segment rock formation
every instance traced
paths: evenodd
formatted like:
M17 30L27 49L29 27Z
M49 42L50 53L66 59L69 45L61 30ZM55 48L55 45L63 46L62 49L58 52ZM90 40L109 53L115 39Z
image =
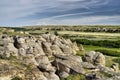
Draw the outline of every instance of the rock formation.
M120 75L119 71L118 66L117 64L113 64L111 67L111 68L105 66L105 57L102 53L93 51L91 51L87 53L81 58L80 56L76 56L76 53L79 49L76 43L74 41L74 43L69 39L65 39L61 37L50 34L42 34L44 35L30 36L23 37L17 36L13 36L15 37L9 36L1 36L0 39L0 80L10 80L14 78L19 77L23 79L21 80L59 80L62 78L66 78L71 74L81 74L85 76L86 78L86 80L109 80L109 77L104 77L104 75L101 74L103 73L105 73L109 75L115 80L119 80ZM100 72L103 72L100 74L99 76Z
M37 69L33 70L32 74L26 76L27 78L31 78L33 80L59 80L59 77L55 74L56 70L55 66L52 65L48 58L50 58L54 56L56 54L69 55L74 54L74 55L76 54L76 50L78 50L78 47L71 42L70 40L66 40L57 36L49 34L42 34L44 35L23 37L18 36L12 37L6 36L2 36L0 40L0 56L6 58L11 58L9 57L14 56L23 63L20 64L28 65L32 65L33 69L35 68ZM8 80L12 78L12 76L16 76L12 74L10 74L9 77L9 79L5 78ZM37 75L37 78L32 77ZM8 67L11 67L7 65L6 67L10 68ZM25 72L24 75L25 73L24 78L26 74ZM32 76L32 75L34 72L34 75ZM42 75L38 75L41 74L42 72ZM14 66L13 66L13 67L17 68ZM39 71L41 72L38 72Z

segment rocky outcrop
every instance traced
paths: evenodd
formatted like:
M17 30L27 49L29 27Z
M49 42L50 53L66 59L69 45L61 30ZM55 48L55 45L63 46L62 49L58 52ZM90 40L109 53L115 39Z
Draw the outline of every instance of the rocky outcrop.
M86 80L110 80L110 78L115 80L119 80L120 74L118 64L114 63L116 64L111 65L111 67L106 67L105 64L105 57L102 53L93 51L88 52L82 57L76 55L76 53L79 49L76 43L71 43L73 42L69 39L65 39L61 37L50 34L42 34L44 35L30 36L23 37L17 36L13 37L9 36L1 36L0 41L0 80L10 80L16 77L19 77L23 79L24 80L59 80L62 78L66 78L71 74L80 74L85 76L86 78ZM84 50L82 46L80 50ZM105 75L103 74L107 74L107 76Z
M32 69L28 76L26 73L23 73L24 74L24 78L26 78L26 80L60 80L58 76L55 72L57 71L56 67L52 65L49 59L50 58L57 54L68 55L74 54L75 56L78 47L72 43L69 39L67 40L54 35L48 34L45 34L37 36L32 36L22 37L18 36L12 37L8 36L4 36L0 38L0 55L1 57L6 59L9 58L9 59L13 57L14 58L15 56L17 60L21 62L21 64L29 66L30 65L32 65ZM8 76L0 78L2 80L2 78L5 79L10 80L16 75L10 74ZM72 65L67 65L66 69L68 67L69 67L73 69L75 68L74 64L70 64ZM11 67L12 67L16 68L16 66L11 65ZM78 66L78 69L76 67L76 71L80 68ZM10 66L7 65L6 67L9 68ZM23 71L25 72L25 70L21 70ZM17 73L17 70L16 71ZM80 70L79 71L80 73ZM12 74L12 71L11 72Z

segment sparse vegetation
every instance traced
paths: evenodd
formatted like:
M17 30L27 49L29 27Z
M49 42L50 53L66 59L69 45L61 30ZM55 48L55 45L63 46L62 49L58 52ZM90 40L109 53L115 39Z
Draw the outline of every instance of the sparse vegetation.
M93 40L81 39L77 39L75 40L78 44L89 45L98 46L105 47L118 48L120 48L120 40L115 41L105 40Z
M11 80L21 80L23 79L19 77L15 77Z
M120 52L112 50L102 49L97 49L99 50L94 50L102 53L105 55L117 57L120 57Z

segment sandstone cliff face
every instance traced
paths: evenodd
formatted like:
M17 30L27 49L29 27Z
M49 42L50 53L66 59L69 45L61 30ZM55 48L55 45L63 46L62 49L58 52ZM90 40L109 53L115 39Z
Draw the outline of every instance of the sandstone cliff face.
M23 80L59 80L62 78L66 78L71 74L81 74L85 76L86 78L86 80L102 80L107 79L109 80L109 77L104 77L104 75L102 75L102 77L97 73L99 72L103 72L108 74L112 76L111 78L114 78L114 80L119 80L120 73L119 72L118 66L117 64L113 64L111 68L106 67L105 64L105 56L101 53L93 51L91 51L87 53L82 57L78 56L76 56L76 53L79 49L77 45L70 40L69 39L65 39L61 37L50 34L42 34L44 35L30 36L22 37L18 36L14 37L8 36L1 36L0 41L0 80L9 80L13 79L17 77L21 78Z

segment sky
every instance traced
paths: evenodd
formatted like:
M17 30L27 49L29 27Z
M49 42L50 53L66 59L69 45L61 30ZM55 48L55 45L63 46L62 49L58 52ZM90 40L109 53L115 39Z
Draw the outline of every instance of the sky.
M120 0L0 0L0 26L21 26L38 25L90 25L97 24L116 25L120 25Z

